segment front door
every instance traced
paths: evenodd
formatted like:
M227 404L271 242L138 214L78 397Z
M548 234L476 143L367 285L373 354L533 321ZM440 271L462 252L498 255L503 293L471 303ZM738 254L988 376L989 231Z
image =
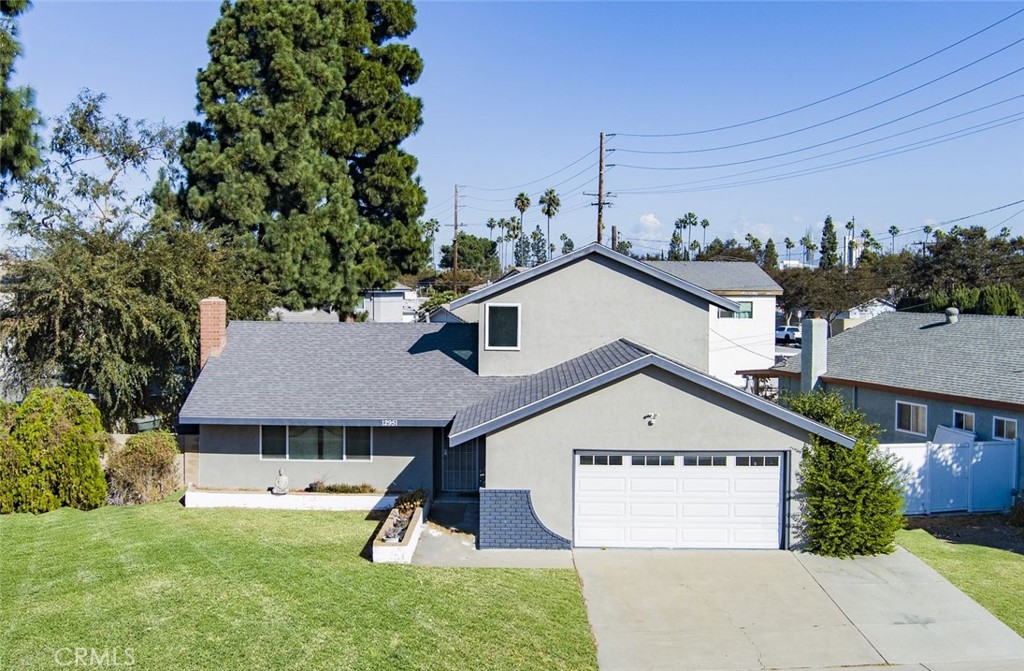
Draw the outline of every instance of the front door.
M449 492L474 492L478 491L480 484L479 453L477 440L472 440L459 445L444 447L442 453L442 490Z

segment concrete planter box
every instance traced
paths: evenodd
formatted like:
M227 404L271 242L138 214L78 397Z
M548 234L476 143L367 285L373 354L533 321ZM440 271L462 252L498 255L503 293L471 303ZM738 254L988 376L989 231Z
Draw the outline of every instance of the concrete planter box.
M239 508L293 510L354 511L386 510L394 505L397 496L388 494L340 494L293 492L283 495L274 495L269 492L188 490L185 494L184 503L186 508Z
M372 559L374 563L385 563L410 564L414 554L424 527L425 512L423 508L417 507L414 511L402 539L396 542L389 542L385 540L385 534L400 517L398 509L392 510L372 542Z

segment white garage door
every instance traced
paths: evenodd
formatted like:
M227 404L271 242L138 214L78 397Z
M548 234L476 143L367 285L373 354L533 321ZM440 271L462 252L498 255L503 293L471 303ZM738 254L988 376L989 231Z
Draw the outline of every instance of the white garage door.
M581 547L735 548L756 549L776 549L780 547L781 529L782 457L780 453L634 453L582 452L575 455L574 543Z

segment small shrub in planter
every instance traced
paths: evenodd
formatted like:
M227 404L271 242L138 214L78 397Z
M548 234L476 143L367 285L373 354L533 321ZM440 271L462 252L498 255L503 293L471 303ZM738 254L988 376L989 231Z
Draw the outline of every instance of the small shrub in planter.
M418 507L422 507L427 499L428 493L424 488L418 488L399 495L396 499L394 507L402 513L407 515L412 513Z
M804 447L799 476L803 505L802 528L812 553L841 557L891 553L895 547L895 534L904 525L902 488L897 457L882 450L878 444L879 426L866 424L864 413L848 408L838 392L817 392L788 397L786 401L790 409L855 438L854 448L845 448L813 435Z
M108 460L107 467L109 499L112 504L138 504L160 499L173 491L177 483L175 464L178 448L174 435L164 431L155 431L135 435L129 438L124 447L113 451Z
M357 484L333 483L329 484L319 480L311 483L305 491L315 493L354 494L372 494L378 492L373 486L367 483Z

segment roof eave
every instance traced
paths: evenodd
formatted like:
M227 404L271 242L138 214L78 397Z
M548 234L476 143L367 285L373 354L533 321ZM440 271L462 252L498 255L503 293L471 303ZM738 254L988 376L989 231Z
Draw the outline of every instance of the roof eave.
M603 257L617 262L703 299L716 306L735 312L741 307L735 302L657 268L616 252L596 243L592 243L558 258L501 279L485 288L452 301L451 308L457 309L465 305L476 303L535 278L554 271L561 267L591 254L598 254Z

